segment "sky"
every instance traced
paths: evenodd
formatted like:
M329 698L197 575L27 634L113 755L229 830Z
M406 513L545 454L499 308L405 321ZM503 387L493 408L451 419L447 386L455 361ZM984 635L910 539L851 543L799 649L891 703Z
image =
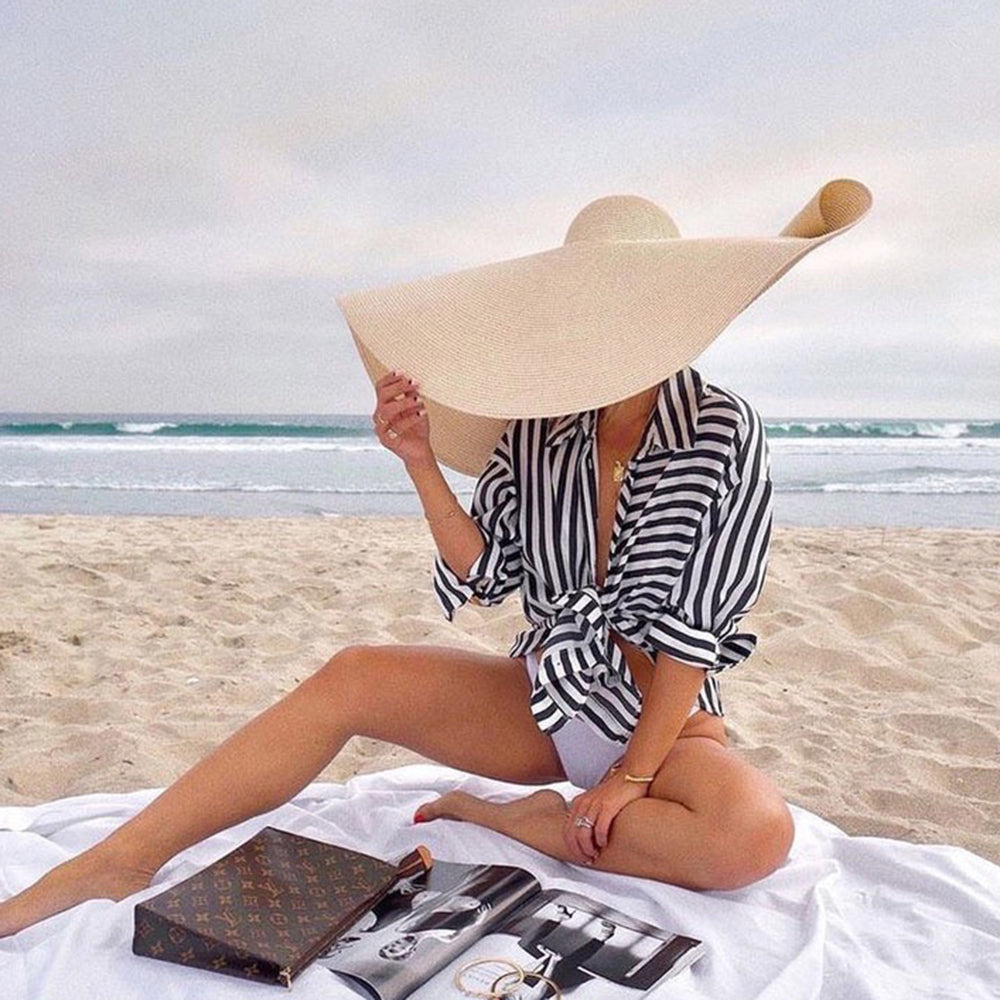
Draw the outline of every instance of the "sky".
M199 413L372 413L375 395L333 296L555 248L580 207L605 194L636 193L665 207L684 236L775 235L827 179L852 176L871 188L875 206L856 227L810 253L732 323L693 364L710 381L743 394L766 417L799 416L996 418L1000 413L1000 137L1000 6L995 1L916 5L912 0L627 2L338 1L21 2L0 9L0 411Z

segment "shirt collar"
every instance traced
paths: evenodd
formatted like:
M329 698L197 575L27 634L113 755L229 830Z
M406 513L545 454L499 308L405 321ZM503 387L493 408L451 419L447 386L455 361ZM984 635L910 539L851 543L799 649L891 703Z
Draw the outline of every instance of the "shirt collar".
M636 459L642 459L649 451L671 451L688 450L694 447L700 402L704 394L703 381L698 372L688 365L660 382L652 415L635 455ZM577 430L591 436L595 429L599 408L595 408L547 418L546 448L556 446Z

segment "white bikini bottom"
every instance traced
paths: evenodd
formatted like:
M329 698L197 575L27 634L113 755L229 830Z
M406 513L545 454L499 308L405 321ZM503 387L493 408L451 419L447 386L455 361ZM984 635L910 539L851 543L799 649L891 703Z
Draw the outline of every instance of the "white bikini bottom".
M626 752L627 745L613 741L591 726L584 716L577 714L551 735L564 770L569 781L578 788L587 789L599 783L611 765ZM526 668L533 684L538 669L538 658L534 650L526 654ZM697 700L689 712L689 717L699 711Z

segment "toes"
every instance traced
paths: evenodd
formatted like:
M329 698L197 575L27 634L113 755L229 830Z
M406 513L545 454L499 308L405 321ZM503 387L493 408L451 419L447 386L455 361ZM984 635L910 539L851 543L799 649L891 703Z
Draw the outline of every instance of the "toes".
M459 791L451 791L440 796L435 800L421 805L417 810L414 816L414 822L418 822L441 818L465 821L475 818L477 814L477 799L469 794Z
M425 803L418 807L414 814L413 823L425 822L437 818L440 814L440 810L438 805L440 799Z

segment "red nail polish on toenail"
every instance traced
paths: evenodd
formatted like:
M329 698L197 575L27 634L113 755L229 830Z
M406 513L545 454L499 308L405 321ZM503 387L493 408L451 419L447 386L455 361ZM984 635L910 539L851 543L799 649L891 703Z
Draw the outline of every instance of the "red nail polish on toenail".
M416 823L425 822L426 819L419 811L414 814L413 822Z

